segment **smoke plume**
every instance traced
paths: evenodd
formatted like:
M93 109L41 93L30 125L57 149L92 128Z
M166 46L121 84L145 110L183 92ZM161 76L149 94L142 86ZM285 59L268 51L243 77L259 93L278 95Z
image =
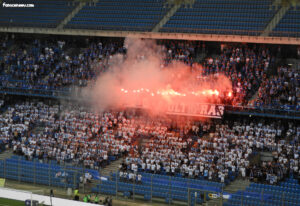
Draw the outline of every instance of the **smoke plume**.
M107 71L99 76L94 84L84 91L97 109L102 111L107 109L116 108L122 108L126 106L133 107L142 107L147 108L153 112L157 113L165 111L168 105L180 102L189 103L197 102L200 103L219 103L224 94L230 92L232 84L228 78L222 75L214 76L202 76L201 65L193 65L193 68L176 60L166 66L164 65L165 53L165 48L156 44L154 40L146 40L127 38L123 44L127 49L126 55L122 54L117 54L108 60L109 67Z

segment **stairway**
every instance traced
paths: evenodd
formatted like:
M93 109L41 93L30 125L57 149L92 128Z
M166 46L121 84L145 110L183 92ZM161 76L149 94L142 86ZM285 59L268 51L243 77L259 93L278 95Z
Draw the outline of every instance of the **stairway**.
M180 4L175 4L166 14L160 21L152 30L152 32L158 32L160 28L162 28L168 21L176 12L181 6Z
M82 1L80 1L76 8L73 10L71 11L73 12L69 13L69 15L63 19L61 23L57 26L57 29L63 29L64 26L79 12L86 4L86 2Z
M202 52L198 54L194 60L194 62L201 63L202 63L202 62L205 58L207 56L205 52Z
M119 159L110 163L110 164L100 171L102 177L103 176L109 176L111 172L115 172L119 169L119 165L122 163L123 159L124 158L119 158Z
M288 10L289 10L290 6L284 6L280 8L274 16L273 18L266 27L262 34L260 35L263 36L268 36L271 31L272 33L272 31L276 26Z
M273 160L273 156L271 152L260 152L261 160L262 161L272 161Z
M250 181L247 179L243 180L245 179L238 178L232 182L224 188L224 192L233 193L237 192L239 190L244 190L250 185Z

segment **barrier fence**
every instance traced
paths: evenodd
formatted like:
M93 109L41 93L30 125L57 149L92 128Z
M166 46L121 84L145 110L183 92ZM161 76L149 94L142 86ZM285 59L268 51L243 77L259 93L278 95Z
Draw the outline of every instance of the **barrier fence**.
M298 190L290 190L280 186L251 183L245 190L241 191L237 188L235 192L230 192L224 191L225 184L218 182L209 181L203 178L185 178L181 177L147 173L138 173L142 175L141 181L136 178L132 179L128 178L122 178L119 171L116 171L108 177L98 180L96 186L92 188L92 192L102 194L118 197L125 197L133 200L138 199L142 199L146 201L162 201L166 204L172 205L177 203L187 205L201 205L206 203L213 202L213 205L223 205L227 206L238 205L264 205L269 206L277 205L279 206L284 205L295 206L300 204L300 195Z
M223 189L227 186L223 183L208 180L203 177L191 178L182 177L179 172L172 176L164 174L155 174L139 171L136 176L128 175L124 176L124 173L117 171L112 172L109 176L102 176L98 173L93 175L94 170L92 170L64 165L65 166L49 163L42 163L38 161L28 161L14 155L12 158L0 161L0 177L10 180L14 180L20 182L25 182L43 186L57 187L61 188L70 189L80 188L80 192L89 194L94 193L107 196L113 196L117 199L120 198L137 199L147 201L163 202L170 205L176 204L191 205L200 205L204 203L213 202L214 205L254 205L279 206L283 205L296 206L300 204L300 187L295 179L290 178L285 182L276 185L271 185L252 183L241 191L237 188L231 192ZM88 172L92 174L93 179L85 183L81 183L80 178Z
M277 118L300 119L300 110L299 106L275 105L248 106L224 105L225 107L225 113L247 115L260 116ZM0 94L21 95L26 96L41 97L48 98L63 99L67 99L79 101L83 102L88 101L89 98L85 98L81 95L80 90L75 91L70 89L69 91L52 90L32 89L25 88L5 87L0 87Z
M13 180L20 182L26 182L35 184L39 184L53 187L70 188L74 189L78 187L80 182L80 176L83 176L85 172L83 169L70 166L61 166L56 164L50 163L42 163L39 161L28 161L23 159L16 156L18 158L13 158L0 161L0 177L3 178Z

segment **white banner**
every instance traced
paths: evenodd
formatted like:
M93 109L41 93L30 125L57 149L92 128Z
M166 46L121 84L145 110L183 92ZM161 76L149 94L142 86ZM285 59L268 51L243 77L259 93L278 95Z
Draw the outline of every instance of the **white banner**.
M178 104L172 104L168 106L167 114L179 115L190 116L209 117L212 118L220 118L223 116L224 112L224 107L223 105L203 104L190 104L180 103Z
M159 102L155 105L147 105L147 102L142 102L142 103L134 105L123 105L126 107L130 108L149 109L152 107L156 107L161 108L160 112L161 111L165 112L166 114L175 115L188 116L201 117L218 118L222 118L222 117L224 113L224 105L207 104L199 103L182 103L164 104L164 106L162 102Z

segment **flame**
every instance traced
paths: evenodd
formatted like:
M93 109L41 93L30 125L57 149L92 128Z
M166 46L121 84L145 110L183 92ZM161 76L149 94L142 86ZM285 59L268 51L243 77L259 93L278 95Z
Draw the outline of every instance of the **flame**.
M147 88L143 88L131 90L127 90L123 88L121 88L121 92L128 93L131 91L133 93L146 93L144 92L150 93L151 96L154 96L155 94L163 96L180 96L185 97L189 95L197 96L201 95L206 96L211 96L216 95L214 96L219 96L220 92L217 90L211 90L193 91L187 93L183 93L176 91L172 89L168 89L158 90L154 91ZM230 93L229 91L228 96L231 97L232 95L231 91Z

